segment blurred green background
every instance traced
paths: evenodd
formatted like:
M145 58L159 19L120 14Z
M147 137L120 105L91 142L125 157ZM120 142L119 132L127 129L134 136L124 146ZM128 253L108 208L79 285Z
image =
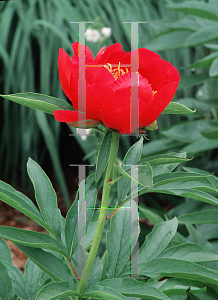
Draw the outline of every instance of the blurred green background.
M149 132L143 148L143 157L155 154L186 151L188 157L195 157L185 166L199 168L218 175L218 73L218 0L187 1L183 0L95 0L15 0L15 1L0 1L0 94L8 94L26 92L33 92L50 95L67 100L60 85L58 71L58 56L59 48L63 48L68 54L73 55L71 44L78 41L78 25L69 22L76 21L93 21L85 27L98 30L100 37L97 41L87 39L86 43L95 56L102 46L108 46L117 42L121 43L124 51L130 51L130 25L122 21L148 21L139 25L139 48L145 47L156 52L164 59L172 63L180 73L181 81L174 100L196 110L196 114L186 115L161 115L158 119L158 130ZM29 156L39 163L48 175L60 188L67 206L72 202L71 189L73 185L73 176L77 170L73 169L69 164L95 164L98 150L102 136L95 133L84 141L80 136L68 136L77 130L55 120L52 116L24 107L1 98L0 103L0 179L9 183L15 187L20 187L25 191L30 185L26 170L26 164ZM146 200L150 206L164 214L158 203L166 201L165 210L182 201L172 196L147 195ZM121 145L119 155L121 160L129 147L135 142L136 137L121 137ZM111 35L107 37L100 31L105 27L111 28Z

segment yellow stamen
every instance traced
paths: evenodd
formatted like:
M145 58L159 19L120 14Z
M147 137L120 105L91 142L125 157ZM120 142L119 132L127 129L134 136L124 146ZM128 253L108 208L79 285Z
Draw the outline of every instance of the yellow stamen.
M157 92L157 91L152 90L152 99L154 97Z
M157 92L157 91L152 90L152 98L154 98L154 97ZM149 82L149 81L146 82L152 87L150 83Z
M113 71L112 66L110 63L108 63L105 65L103 66L106 67L107 70L114 76L115 80L120 76L124 75L124 74L129 72L127 68L126 67L126 71L124 71L121 67L121 65L119 61L118 68L114 69Z

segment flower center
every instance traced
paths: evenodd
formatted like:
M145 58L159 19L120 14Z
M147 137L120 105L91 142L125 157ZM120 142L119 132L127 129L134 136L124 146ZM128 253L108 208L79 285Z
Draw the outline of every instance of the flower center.
M121 68L121 64L119 61L118 68L114 69L112 69L112 65L109 63L108 63L105 65L103 66L114 76L115 80L119 77L129 72L127 68L124 69L126 69L125 71ZM157 92L157 91L152 90L152 98L154 98L154 97ZM148 83L151 87L151 84L149 82ZM139 72L136 73L139 74Z
M118 68L114 69L112 69L112 65L109 63L108 63L105 65L103 66L114 76L115 80L120 76L121 76L129 72L127 68L126 67L126 71L123 70L120 65L120 63L119 61Z

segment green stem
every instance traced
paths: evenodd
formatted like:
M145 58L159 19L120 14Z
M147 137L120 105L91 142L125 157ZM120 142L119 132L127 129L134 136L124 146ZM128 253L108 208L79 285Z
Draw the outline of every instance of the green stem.
M118 132L112 132L112 137L110 153L105 177L104 181L102 199L101 207L97 225L95 233L89 254L87 259L85 268L83 270L77 289L78 293L81 295L84 293L88 279L89 276L96 257L99 246L103 232L107 215L107 211L108 205L111 186L111 185L107 182L112 180L113 172L114 165L116 161L119 143L119 139L120 133Z

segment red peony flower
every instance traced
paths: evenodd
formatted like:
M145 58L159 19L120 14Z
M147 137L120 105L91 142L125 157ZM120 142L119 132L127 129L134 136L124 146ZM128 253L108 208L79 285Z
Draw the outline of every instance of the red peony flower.
M74 53L71 59L62 48L59 52L59 62L58 60L60 81L64 92L71 101L74 108L78 110L78 91L79 69L78 47L85 47L85 67L86 89L86 117L80 126L86 125L86 129L101 124L113 130L118 130L121 134L130 133L130 107L131 85L131 67L122 67L122 65L130 65L131 61L131 52L128 53L122 50L121 44L117 43L105 49L105 46L99 51L95 60L89 48L74 42L72 46ZM138 89L139 127L146 127L153 123L163 111L172 99L178 86L180 79L177 69L168 62L164 60L156 53L144 48L133 51L138 51L139 60L138 79ZM65 122L74 127L78 127L78 111L65 110L54 111L54 117L61 122ZM81 115L85 116L81 110L79 120L81 120Z

